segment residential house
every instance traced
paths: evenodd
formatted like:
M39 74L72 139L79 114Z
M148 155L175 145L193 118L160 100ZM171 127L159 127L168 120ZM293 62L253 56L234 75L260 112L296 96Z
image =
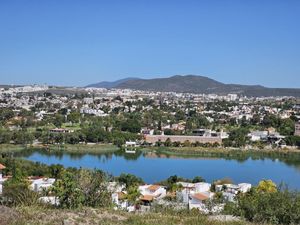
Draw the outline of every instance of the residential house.
M138 190L140 191L141 195L140 200L145 203L143 204L149 205L155 200L164 198L165 197L167 192L165 187L158 185L141 185L143 186L139 186Z
M199 193L210 193L211 184L202 182L196 183L182 182L178 182L176 183L182 187L182 190L176 192L176 195L177 201L182 202L188 204L190 200L190 196Z
M30 187L33 191L38 192L42 192L40 191L46 190L53 186L53 185L56 180L53 178L29 178L29 179L31 182Z
M226 201L234 202L235 200L236 195L239 193L244 193L249 192L252 186L251 184L247 183L241 183L237 185L233 184L230 184L216 185L215 190L216 188L216 192L222 192L223 196Z
M193 209L198 209L205 212L207 209L205 202L210 199L213 198L214 194L210 192L202 192L204 193L200 193L190 194L189 198L188 207L190 210Z
M268 131L254 131L250 133L249 132L248 137L250 137L250 140L254 142L255 141L267 140L268 135Z

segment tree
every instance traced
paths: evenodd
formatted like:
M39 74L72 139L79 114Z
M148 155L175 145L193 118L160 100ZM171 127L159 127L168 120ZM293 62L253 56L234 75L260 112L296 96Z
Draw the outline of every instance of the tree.
M80 169L78 176L78 186L80 190L82 190L84 197L84 203L82 203L86 206L93 207L102 207L106 206L107 207L111 201L110 196L111 198L111 196L107 189L107 183L106 176L102 171L98 170L90 171L91 170Z
M257 223L278 224L300 224L299 210L300 212L300 193L288 191L287 189L274 192L264 192L256 191L253 188L251 191L245 194L240 194L238 195L235 203L227 203L225 207L225 212L234 215L243 217L249 221Z
M13 138L16 144L32 144L32 143L34 139L34 138L33 134L25 130L21 130L16 132L15 132L13 136Z
M72 122L73 123L79 123L80 119L80 113L78 112L71 112L67 117L68 121Z
M224 145L230 145L234 147L240 147L245 146L248 140L247 135L249 131L245 128L239 128L230 132L229 137L229 138L225 143L224 141Z
M0 144L2 144L9 143L12 137L12 135L10 131L3 129L0 128Z
M287 136L285 139L287 145L292 146L296 146L300 147L300 136Z
M141 178L134 176L136 175L122 173L118 178L117 177L118 182L122 183L126 185L126 188L133 187L131 186L136 186L144 182L143 181Z
M54 118L53 123L56 127L60 128L65 120L64 116L60 114L56 114Z
M53 188L53 192L58 199L59 201L59 206L63 208L70 208L68 209L77 208L83 206L84 200L84 196L83 192L79 189L78 184L76 181L76 178L74 174L70 172L65 171L63 174L61 179L57 181L56 182Z
M167 138L164 144L164 146L168 147L172 145L172 143L170 139L171 138Z
M29 199L25 197L28 196L33 196L29 193L32 191L29 189L29 183L21 169L16 167L14 163L12 174L12 178L4 182L3 187L3 197L5 197L7 205L11 205L15 206L23 204L23 205L27 205L32 202L30 201L33 199Z
M289 119L285 119L280 121L280 125L278 129L280 133L280 134L285 135L293 135L294 133L295 127L295 123L292 119L288 118Z
M205 181L205 179L201 178L203 177L197 176L193 178L192 183L206 182Z
M273 181L269 180L263 180L261 181L260 181L256 189L257 189L258 192L271 193L277 192L277 187L275 183Z
M137 186L131 186L127 188L127 193L126 197L129 203L134 204L138 201L137 200L141 195L140 191L138 190Z

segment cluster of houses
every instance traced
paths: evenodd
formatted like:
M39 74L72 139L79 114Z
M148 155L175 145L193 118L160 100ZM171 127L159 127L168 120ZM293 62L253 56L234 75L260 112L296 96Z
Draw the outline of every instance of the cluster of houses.
M9 86L0 88L0 107L15 108L21 108L29 110L33 107L40 105L51 104L55 106L50 111L45 107L41 107L35 112L37 118L41 119L48 114L53 113L53 109L57 111L64 108L79 110L81 114L89 114L101 117L107 116L116 108L122 109L125 112L132 112L137 110L148 111L155 108L159 108L163 104L173 108L177 110L181 110L185 112L192 110L202 114L211 122L215 121L217 117L222 120L222 118L234 119L239 120L243 118L250 121L253 117L254 113L260 113L261 119L265 113L277 115L282 118L288 118L292 115L296 115L300 111L296 104L293 109L285 110L281 108L262 104L263 100L271 100L275 102L281 102L285 99L295 99L291 97L286 97L254 98L242 96L235 94L222 95L210 94L179 93L171 92L157 92L122 89L88 88L75 88L77 87L67 88L51 87L44 85L33 85L31 86ZM207 107L207 104L215 101L221 101L234 102L235 104L226 110L214 110ZM145 99L152 100L152 104L144 105L140 108L139 103ZM184 124L175 124L171 126L177 130L185 130ZM85 98L76 98L76 93L82 94ZM171 128L169 124L164 124L162 128L167 129ZM189 110L186 106L186 102L190 103ZM42 93L51 93L49 96ZM129 101L131 104L127 104Z
M252 185L248 183L234 184L229 184L215 185L215 190L212 192L212 184L203 182L196 183L182 182L177 182L178 190L175 192L167 192L166 187L154 184L146 185L142 185L137 188L141 195L137 199L140 204L129 202L126 196L127 194L125 185L122 185L112 181L109 185L109 188L112 192L112 200L115 205L115 209L122 209L130 212L135 211L149 211L152 206L158 205L171 206L177 208L196 209L204 213L215 212L219 212L224 208L224 203L214 204L213 207L208 207L208 203L214 199L217 193L221 194L222 198L226 201L234 202L236 197L240 193L245 193L251 190ZM169 196L175 197L175 200L165 200Z
M196 183L182 182L177 182L176 184L178 188L176 192L168 192L165 186L154 184L146 184L138 186L137 190L139 194L135 200L133 201L128 200L127 195L128 193L125 185L117 182L109 182L107 185L107 189L111 194L111 198L116 210L125 210L130 212L139 211L148 211L157 204L166 206L170 205L170 200L166 200L168 196L175 197L171 205L190 209L197 209L205 213L222 211L224 204L220 203L215 205L211 208L209 208L206 203L215 198L216 193L221 193L225 201L234 202L237 194L249 192L252 186L248 183L215 185L214 190L212 190L212 184L203 182ZM29 180L31 190L41 193L53 186L56 180L54 178L36 177L28 177L28 182ZM54 196L45 196L40 198L41 202L53 205L58 205L59 203L58 199ZM0 163L0 196L2 193L2 186L5 181L11 177L2 177L2 172L6 167Z
M23 109L30 110L34 108L35 120L40 121L55 115L60 110L67 108L66 119L71 112L76 111L80 113L82 117L87 114L99 117L109 116L115 109L125 113L137 111L144 113L154 109L165 110L160 106L165 105L173 111L164 111L174 116L179 111L183 112L186 116L191 111L197 112L207 119L211 123L216 123L223 127L231 121L236 121L236 123L242 120L251 121L256 115L256 120L262 121L265 115L270 114L286 119L296 115L300 120L300 107L295 98L289 97L249 98L235 94L221 95L166 92L159 92L143 91L124 89L86 88L67 88L63 89L58 87L49 87L45 85L34 85L30 86L11 86L0 88L0 108L12 108L15 112L19 112ZM142 128L141 134L145 135L145 141L152 145L159 141L163 142L169 139L173 142L181 142L188 141L192 143L216 143L220 144L222 140L228 138L228 133L219 130L219 132L207 129L201 129L195 130L189 135L186 134L186 125L185 120L174 122L168 121L162 122L158 135L154 134L158 121L153 121L148 127ZM252 141L269 141L278 145L284 146L284 137L275 132L254 131L248 135ZM295 102L294 107L285 109L279 105L287 99ZM225 101L231 103L224 107L212 107L216 101ZM67 130L54 129L49 132L65 133ZM297 124L295 135L300 135L300 125ZM266 100L274 102L274 107L264 103ZM168 135L167 132L171 130L177 135ZM15 129L14 124L8 124L10 129ZM141 104L146 101L148 104Z
M56 180L54 178L38 177L30 176L32 177L28 177L29 187L29 188L35 192L37 192L41 193L46 190L53 186ZM4 182L11 178L11 176L3 176L2 171L7 168L2 164L0 164L0 195L2 195L3 190L3 186ZM41 197L40 200L45 203L57 204L57 200L55 200L55 197Z
M286 146L285 140L285 136L281 135L277 132L276 133L275 129L269 128L268 130L262 131L253 131L248 134L248 136L252 142L258 142L256 141L262 142L266 142L272 144L276 144L277 146L284 147Z

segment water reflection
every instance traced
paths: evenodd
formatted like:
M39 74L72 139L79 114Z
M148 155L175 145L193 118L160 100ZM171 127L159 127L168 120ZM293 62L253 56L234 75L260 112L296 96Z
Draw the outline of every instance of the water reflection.
M121 150L113 152L104 152L100 154L95 154L91 153L87 154L55 152L51 152L43 150L26 150L14 155L37 162L48 164L61 164L67 167L82 167L94 169L95 168L103 170L114 175L118 175L121 173L131 173L141 177L147 182L156 182L175 174L181 176L188 178L192 178L196 176L201 176L210 181L226 177L230 177L237 182L249 182L254 184L263 179L271 179L278 183L283 182L287 184L291 187L300 189L300 154L288 154L277 152L246 152L234 153L230 152L222 153L216 153L206 152L199 155L168 154L161 151L138 151L128 154Z

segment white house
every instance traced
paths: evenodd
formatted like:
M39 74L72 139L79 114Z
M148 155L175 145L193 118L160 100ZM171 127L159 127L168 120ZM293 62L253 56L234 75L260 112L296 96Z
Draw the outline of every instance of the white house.
M156 199L160 199L165 197L167 192L165 187L158 185L141 185L143 186L139 186L138 190L139 190L142 196L143 199L144 197L146 201L147 200L151 201Z
M250 133L249 132L248 137L250 137L250 140L253 141L258 141L262 140L267 139L268 135L268 131L254 131Z
M59 204L59 199L57 197L53 196L43 196L45 197L40 197L39 200L41 203L49 204L51 205L58 206Z
M34 191L37 192L41 192L42 190L50 188L53 184L54 184L55 180L54 178L41 178L37 179L31 180L32 184L31 182L30 188Z
M213 198L214 197L214 193L210 192L202 192L204 193L200 193L190 194L189 199L188 205L189 209L198 209L203 212L208 213L208 210L205 203L208 200Z
M202 182L198 183L195 183L195 193L208 192L209 192L211 188L211 184L209 183Z
M240 183L239 185L238 183L239 189L239 191L243 193L249 192L252 187L252 185L248 183Z
M216 192L222 192L223 194L224 199L231 202L235 201L235 198L236 196L239 192L244 193L249 192L252 186L252 185L248 183L241 183L237 185L233 184L216 185Z
M126 196L127 192L125 190L126 186L125 184L121 184L117 182L109 182L107 188L107 190L111 193L112 201L116 206L115 209L120 209L127 210L129 206L127 199L126 201Z
M137 147L137 143L134 141L126 141L125 146L126 147L135 147L133 148Z
M182 186L183 189L181 191L177 191L176 193L177 201L179 201L188 204L190 199L190 196L199 193L210 193L211 184L202 182L197 183L179 182L177 184Z
M126 192L114 192L116 193L112 193L112 202L116 205L115 209L120 209L127 210L127 209L129 206L128 202L126 198Z

